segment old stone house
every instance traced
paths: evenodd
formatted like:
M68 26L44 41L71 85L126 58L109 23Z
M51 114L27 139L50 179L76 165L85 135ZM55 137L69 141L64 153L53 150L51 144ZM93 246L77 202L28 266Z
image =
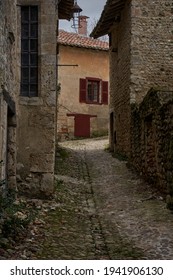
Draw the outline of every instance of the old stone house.
M6 1L0 1L0 67L0 163L0 180L1 184L0 189L0 195L5 189L6 181L8 176L8 187L16 189L16 112L17 108L16 103L17 98L16 93L18 89L17 78L17 69L16 58L17 48L16 44L17 30L16 26L17 12L16 6L17 2L8 0Z
M59 45L59 77L58 77L61 88L59 96L58 109L58 138L62 140L77 137L85 137L105 135L108 134L108 91L109 69L109 60L108 43L100 40L95 40L91 38L87 37L87 17L81 15L82 19L78 33L73 33L60 30L58 39Z
M1 182L5 179L5 185L1 186L1 190L9 188L16 190L16 177L18 190L23 193L37 196L46 195L48 196L52 194L54 186L54 169L57 115L56 109L57 103L57 47L58 19L70 19L72 15L73 0L5 0L7 1L0 1L0 79L1 86L0 95L0 159L1 163L0 176Z
M96 38L109 33L110 57L110 145L112 150L122 153L128 156L133 164L148 178L161 188L169 192L171 184L173 188L173 179L171 172L173 167L170 152L172 145L172 134L173 130L172 121L172 114L173 82L173 43L172 31L173 3L171 0L155 0L151 1L143 0L107 0L99 21L97 25L92 32L91 36Z

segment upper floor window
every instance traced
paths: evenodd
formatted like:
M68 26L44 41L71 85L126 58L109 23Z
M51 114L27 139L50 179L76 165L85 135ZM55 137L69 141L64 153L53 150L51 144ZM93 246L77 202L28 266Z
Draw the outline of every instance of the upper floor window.
M101 82L93 80L89 80L87 81L87 85L86 100L89 102L94 102L98 103L99 101L100 84L100 83Z
M21 94L22 96L33 97L38 96L38 7L36 6L22 6L21 9Z
M82 104L83 101L83 103L102 104L108 104L108 83L107 81L103 81L99 79L95 78L88 78L84 79L80 79L80 88L79 99Z

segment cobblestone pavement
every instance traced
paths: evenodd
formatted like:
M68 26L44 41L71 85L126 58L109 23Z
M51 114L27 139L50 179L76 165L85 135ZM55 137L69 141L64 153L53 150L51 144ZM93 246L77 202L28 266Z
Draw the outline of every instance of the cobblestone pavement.
M161 196L153 190L135 174L126 167L126 162L118 160L105 150L109 141L105 138L95 138L97 139L78 140L65 142L61 143L57 154L56 173L56 195L52 202L44 202L40 216L24 243L16 247L17 255L12 254L10 258L27 259L141 259L173 259L173 215L166 207L165 202Z
M95 244L95 250L96 257L100 257L113 259L118 258L131 259L173 259L173 215L166 207L165 202L159 194L155 194L152 189L135 174L130 171L126 166L126 162L113 158L110 153L106 152L105 147L109 144L107 139L91 139L87 140L74 141L62 143L63 147L72 149L78 159L78 167L80 176L80 180L84 179L83 191L84 189L86 200L86 208L90 217L92 237ZM60 177L63 181L69 177Z

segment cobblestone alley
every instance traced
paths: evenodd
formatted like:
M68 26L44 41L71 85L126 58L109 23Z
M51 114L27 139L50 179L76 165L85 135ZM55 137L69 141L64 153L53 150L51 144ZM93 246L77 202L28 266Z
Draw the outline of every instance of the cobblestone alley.
M150 187L129 170L127 169L125 161L120 161L105 150L109 141L105 138L92 139L71 141L61 143L60 148L57 153L56 178L57 183L56 190L56 196L51 205L43 206L43 210L35 226L34 232L31 230L30 236L26 239L25 244L20 245L17 249L18 255L15 254L15 258L26 259L132 259L173 259L173 216L170 210L166 209L166 203L160 195L153 192Z

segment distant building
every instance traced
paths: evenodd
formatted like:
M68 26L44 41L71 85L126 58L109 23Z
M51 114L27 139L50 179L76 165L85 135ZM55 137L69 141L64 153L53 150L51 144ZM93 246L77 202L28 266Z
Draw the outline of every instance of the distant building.
M61 88L58 100L58 137L60 140L69 139L76 137L86 137L104 135L108 134L108 99L109 61L108 44L109 43L87 37L87 16L81 16L81 23L78 33L71 33L60 30L58 39L59 49L59 70L58 83L60 83Z

